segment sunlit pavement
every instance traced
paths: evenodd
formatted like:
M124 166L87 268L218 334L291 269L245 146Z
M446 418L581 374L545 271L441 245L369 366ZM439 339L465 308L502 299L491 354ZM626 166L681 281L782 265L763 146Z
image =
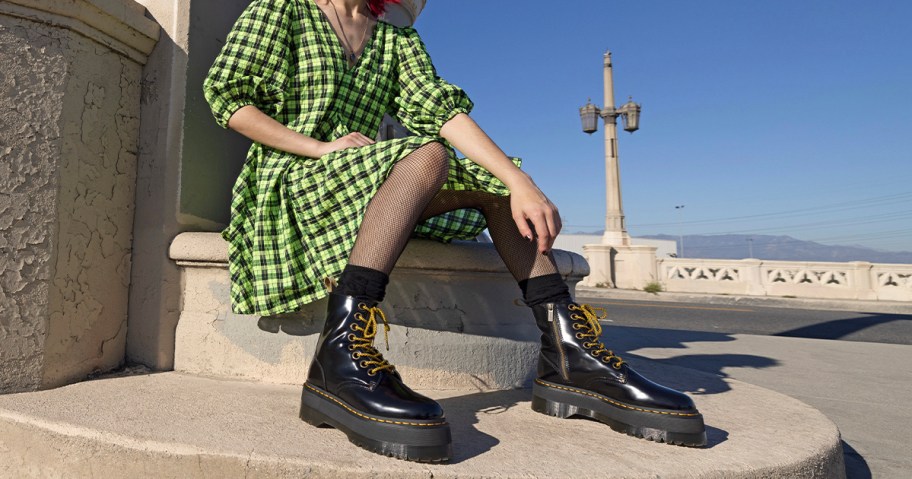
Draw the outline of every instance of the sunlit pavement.
M842 434L848 478L906 477L912 467L905 436L912 424L912 412L904 405L912 392L912 333L912 315L878 314L732 306L713 304L636 302L581 296L577 300L608 309L605 333L606 346L625 352L635 362L638 356L744 381L789 395L817 408L837 424ZM700 396L715 394L725 389L721 380L717 383L695 384L687 388L699 404Z

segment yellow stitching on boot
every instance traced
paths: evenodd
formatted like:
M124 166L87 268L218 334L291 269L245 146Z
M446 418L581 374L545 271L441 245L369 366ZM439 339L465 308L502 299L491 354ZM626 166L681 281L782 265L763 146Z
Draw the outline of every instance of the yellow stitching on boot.
M586 391L573 388L569 388L548 383L538 379L535 382L543 386L569 391L593 397L623 408L644 412L659 414L689 417L699 416L699 413L678 413L661 411L638 408L614 401L603 396L592 393Z
M358 412L340 401L317 389L306 383L303 385L309 389L340 405L351 413L356 415L362 418L378 422L398 425L419 426L425 427L430 426L446 425L447 421L432 423L420 423L404 422L385 420L371 417Z

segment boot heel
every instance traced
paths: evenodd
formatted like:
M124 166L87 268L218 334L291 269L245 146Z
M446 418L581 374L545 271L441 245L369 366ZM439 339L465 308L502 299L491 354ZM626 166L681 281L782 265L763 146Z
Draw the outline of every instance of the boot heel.
M333 428L326 417L318 412L308 408L302 404L300 411L299 416L303 421L312 426L319 428Z
M536 396L534 396L532 400L532 409L537 412L551 416L566 419L578 413L578 407L569 404L556 402Z

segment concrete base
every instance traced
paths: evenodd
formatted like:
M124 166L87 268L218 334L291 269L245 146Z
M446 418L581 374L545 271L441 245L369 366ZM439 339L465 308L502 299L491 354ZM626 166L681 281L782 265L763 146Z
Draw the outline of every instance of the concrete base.
M651 378L680 389L709 380L725 382L730 389L721 393L694 396L708 424L709 447L698 449L657 444L619 434L596 422L584 420L560 420L531 411L529 390L422 392L441 401L452 424L455 456L449 464L431 465L406 462L374 455L350 444L340 431L310 427L297 418L300 387L203 378L175 373L166 373L96 380L53 390L0 397L0 476L28 478L79 477L283 478L291 477L459 478L464 477L576 477L635 478L639 477L764 478L774 477L841 478L845 476L838 429L824 416L804 403L759 387L690 370L639 360L634 365Z
M507 389L530 386L536 363L541 333L536 326L530 309L522 303L522 293L492 244L454 241L450 244L412 238L395 267L382 308L392 326L389 336L390 350L385 350L382 331L375 341L385 356L412 380L412 387L427 389ZM174 240L170 251L182 272L182 310L175 334L175 370L186 373L300 385L306 376L326 314L326 298L310 304L295 313L275 316L244 316L231 313L229 298L230 277L227 268L227 246L217 233L183 233ZM584 259L576 254L554 250L557 267L571 289L589 272Z
M634 289L643 289L648 283L655 282L657 278L656 269L656 246L637 245L587 244L583 245L584 255L590 267L590 274L580 282L583 286Z

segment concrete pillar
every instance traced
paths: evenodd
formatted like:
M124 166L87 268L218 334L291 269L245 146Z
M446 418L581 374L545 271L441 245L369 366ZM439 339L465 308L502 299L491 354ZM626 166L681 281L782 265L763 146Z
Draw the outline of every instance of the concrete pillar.
M849 274L851 275L849 285L855 291L856 299L874 300L878 299L873 287L872 276L873 263L857 261L849 263Z
M583 279L581 284L592 287L605 287L616 288L615 276L615 272L612 267L614 263L615 248L610 245L602 244L587 244L582 246L584 252L584 256L590 267L590 274Z
M127 306L131 267L132 226L140 111L140 85L142 66L158 39L159 27L144 16L144 8L130 0L5 0L0 6L0 169L0 393L59 386L80 379L93 372L115 368L123 361L127 326Z
M617 118L615 108L613 85L613 70L610 52L605 52L603 66L604 70L603 74L605 103L603 110L605 133L606 191L606 211L605 230L602 240L602 244L618 246L625 246L630 244L630 238L626 228L623 210L617 140Z
M744 266L740 266L741 280L745 285L746 290L745 294L756 295L766 295L765 280L763 277L761 267L763 261L756 259L744 259L739 262Z
M657 281L656 247L643 245L615 246L616 252L614 258L615 287L625 289L642 289L648 284Z

